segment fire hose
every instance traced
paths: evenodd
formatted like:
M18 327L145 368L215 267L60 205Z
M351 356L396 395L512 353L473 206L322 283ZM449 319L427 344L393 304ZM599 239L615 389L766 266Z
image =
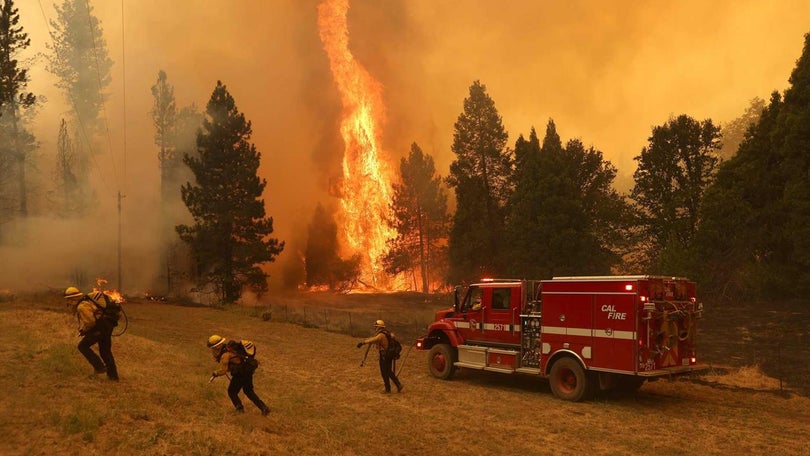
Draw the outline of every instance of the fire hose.
M116 333L114 332L111 336L117 337L123 335L126 331L128 327L128 318L123 308L123 306L121 306L121 315L123 318L123 323L124 321L123 327L120 331Z
M405 356L399 369L396 373L396 375L398 378L404 368L406 362L410 352L415 345L411 344L406 352ZM367 357L371 347L371 344L368 344L367 350L365 352L360 364L360 367L364 367Z
M396 372L397 378L398 378L404 368L406 362L408 357L411 350L414 346L416 344L411 344L406 352L405 358L404 356L402 362L402 363L397 373Z

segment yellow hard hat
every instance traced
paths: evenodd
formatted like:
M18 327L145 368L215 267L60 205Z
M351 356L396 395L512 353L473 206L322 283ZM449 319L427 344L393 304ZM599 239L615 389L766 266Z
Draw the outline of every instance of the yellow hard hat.
M224 337L214 334L209 337L207 342L207 346L210 348L217 348L222 346L226 341Z
M375 321L374 326L377 327L385 327L385 324L383 320L379 319Z
M71 286L66 289L64 293L64 298L73 298L77 297L82 296L82 294L78 288Z
M255 345L252 341L246 340L241 340L241 343L247 354L251 356L255 356L256 349Z

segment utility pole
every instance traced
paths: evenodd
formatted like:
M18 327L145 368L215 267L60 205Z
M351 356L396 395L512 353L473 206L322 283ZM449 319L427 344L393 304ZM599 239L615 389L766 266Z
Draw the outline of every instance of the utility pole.
M123 195L119 189L117 196L118 204L118 250L118 273L117 288L119 292L123 294L122 276L122 235L121 237L122 229L122 201Z

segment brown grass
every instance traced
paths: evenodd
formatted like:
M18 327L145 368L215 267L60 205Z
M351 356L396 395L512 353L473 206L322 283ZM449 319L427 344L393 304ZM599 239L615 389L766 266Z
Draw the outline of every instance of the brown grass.
M716 373L691 381L661 381L644 385L635 396L608 395L586 403L568 403L555 399L542 379L463 371L451 382L435 380L426 373L426 353L410 350L402 375L404 393L384 395L376 363L371 355L365 367L358 367L364 351L353 347L357 339L343 334L258 318L252 309L232 308L221 310L142 302L126 303L130 329L113 342L122 382L113 384L102 377L88 378L91 369L76 350L75 321L65 312L62 300L54 296L22 297L0 304L0 341L6 349L4 368L0 372L0 436L0 455L102 454L199 455L218 454L418 455L442 452L465 454L651 454L810 453L810 398L774 394L778 387L755 367ZM235 415L225 392L227 379L206 383L214 364L204 344L210 333L255 340L261 365L255 379L257 392L273 409L266 419L247 401L245 415ZM373 314L387 304L383 296L361 298L358 306Z

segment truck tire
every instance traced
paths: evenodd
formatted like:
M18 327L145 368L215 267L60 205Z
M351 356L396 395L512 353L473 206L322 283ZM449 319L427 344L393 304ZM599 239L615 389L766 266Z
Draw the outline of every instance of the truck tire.
M579 362L572 358L568 357L564 357L557 360L552 366L549 380L551 389L555 396L564 400L577 402L590 397L594 391L594 381L587 373Z
M449 380L453 375L455 371L455 350L449 344L437 344L430 349L428 357L428 365L430 373L435 377L444 380Z

